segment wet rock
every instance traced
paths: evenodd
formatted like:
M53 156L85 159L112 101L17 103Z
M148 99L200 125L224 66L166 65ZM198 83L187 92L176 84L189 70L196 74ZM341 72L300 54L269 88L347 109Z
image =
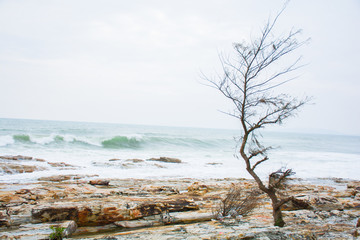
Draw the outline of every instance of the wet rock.
M18 155L16 156L0 156L0 159L13 160L19 160L17 161L24 160L33 160L33 157Z
M64 162L47 162L50 166L60 168L66 168L70 167L72 168L76 167L76 166L69 164L68 164Z
M35 171L40 171L47 170L54 167L60 170L64 170L75 169L78 167L62 162L48 162L43 159L41 159L25 156L17 155L19 156L1 156L0 159L0 169L1 169L3 173L7 174L26 173L31 173Z
M122 161L122 159L114 158L113 159L109 159L109 161Z
M158 168L166 168L166 167L159 164L155 164L157 163L154 164L152 165Z
M126 162L139 163L144 162L144 160L140 159L127 159Z
M74 180L79 180L84 178L93 177L98 177L98 175L82 175L70 174L68 175L55 175L47 177L42 177L37 179L40 181L47 182L60 182Z
M213 162L211 163L206 163L206 165L216 166L217 165L223 165L223 163Z
M95 185L108 186L110 182L109 180L98 179L96 180L90 180L89 183L91 185Z
M58 182L67 181L72 179L73 177L73 175L53 175L55 176L44 177L38 178L39 181L43 181Z
M153 158L146 160L149 161L156 161L160 162L173 163L182 163L182 161L180 159L167 157L161 157L159 158Z
M143 160L141 159L129 159L125 160L121 159L111 159L106 162L101 161L97 162L92 162L93 165L98 166L102 166L119 168L123 168L127 169L136 168L140 166L150 165Z
M41 166L31 165L16 164L10 163L0 163L0 167L1 171L7 174L26 173L31 173L35 171L42 171L48 169L46 168Z
M46 162L46 160L37 158L34 159L38 162Z

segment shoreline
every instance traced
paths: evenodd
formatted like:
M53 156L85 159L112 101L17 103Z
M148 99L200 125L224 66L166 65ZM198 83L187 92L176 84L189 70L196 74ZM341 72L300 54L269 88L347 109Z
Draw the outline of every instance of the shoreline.
M103 178L93 175L62 174L73 165L59 162L54 163L44 160L21 156L13 156L9 159L24 159L39 162L56 170L54 175L40 178L34 181L12 183L8 182L0 182L0 239L47 239L51 232L50 226L63 226L68 239L233 239L321 239L350 239L360 232L360 181L340 178L321 178L311 179L291 178L282 192L295 197L296 201L284 205L282 210L286 224L283 228L273 226L271 201L264 194L260 194L256 208L248 215L224 216L220 218L215 214L222 200L231 189L241 189L240 199L244 199L247 194L257 189L255 180L243 178L189 178L185 177L153 178ZM24 174L30 171L35 172L42 169L31 168L31 165L21 166L22 161L12 161L12 166ZM179 162L178 159L167 158L160 160ZM2 168L10 166L8 161ZM153 159L156 163L159 159Z
M215 179L238 178L251 180L251 176L241 176L241 174L248 175L243 168L238 168L240 174L236 175L233 167L231 174L227 175L223 173L217 175L215 170L219 169L223 171L221 162L217 161L197 166L197 168L204 168L206 174L193 176L188 174L178 174L189 169L190 163L181 160L177 158L168 157L148 158L142 159L136 158L124 159L114 158L101 162L91 162L95 166L91 168L62 161L49 161L41 158L19 155L14 156L9 155L5 156L0 156L0 165L1 169L0 176L0 183L12 183L29 182L34 183L39 181L39 179L51 177L55 175L82 176L88 176L88 178L113 178L126 179L130 178L147 179L184 179L189 178L202 180ZM292 177L293 181L314 184L333 186L341 185L341 181L358 181L360 178L342 177L302 177L296 175ZM267 174L260 173L261 178L267 179ZM208 174L210 168L215 174ZM96 168L99 164L102 168ZM107 171L112 172L109 176ZM104 170L107 172L100 172Z

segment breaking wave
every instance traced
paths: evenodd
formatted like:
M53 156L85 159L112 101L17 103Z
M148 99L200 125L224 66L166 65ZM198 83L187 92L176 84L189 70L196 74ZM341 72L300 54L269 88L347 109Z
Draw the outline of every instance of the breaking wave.
M137 137L136 137L116 136L112 138L107 140L102 141L101 143L104 148L134 148L132 149L140 148L142 143L142 140L137 138Z
M14 135L13 138L15 141L24 142L31 142L30 137L30 136L25 134L21 134L19 135Z
M45 146L55 145L74 144L91 145L95 145L99 146L101 145L85 138L77 137L69 135L64 135L52 134L48 136L34 136L26 134L16 134L14 135L10 135L0 136L0 147L2 147L12 145L20 145L35 144Z
M54 133L46 136L24 134L20 134L0 136L0 147L22 145L30 145L34 146L38 145L42 147L84 147L91 148L122 149L135 149L161 147L165 146L191 148L197 149L202 148L213 148L220 145L229 143L229 139L220 139L212 138L204 139L187 137L159 135L155 136L151 134L147 135L134 134L128 135L120 135L103 137L99 136L78 136L67 134L62 135Z

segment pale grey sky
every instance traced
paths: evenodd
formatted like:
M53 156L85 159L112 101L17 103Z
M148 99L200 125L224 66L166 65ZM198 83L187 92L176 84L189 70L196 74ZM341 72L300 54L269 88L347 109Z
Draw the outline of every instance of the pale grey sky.
M117 0L96 1L92 0L31 0L0 0L0 118L19 118L126 123L156 125L231 128L237 128L236 120L217 111L232 109L231 105L215 90L201 84L201 71L211 77L220 67L218 53L231 53L232 43L242 41L256 35L264 22L281 8L284 1L259 0L255 1L233 0L184 0L180 1L158 0L127 1ZM333 0L292 0L279 20L277 32L285 32L293 27L303 29L303 38L311 37L311 43L299 51L308 65L299 71L300 78L288 85L287 91L298 96L313 95L315 104L305 107L298 117L292 119L285 125L285 129L328 130L340 133L360 135L360 106L359 56L360 52L360 2L356 0L337 1Z

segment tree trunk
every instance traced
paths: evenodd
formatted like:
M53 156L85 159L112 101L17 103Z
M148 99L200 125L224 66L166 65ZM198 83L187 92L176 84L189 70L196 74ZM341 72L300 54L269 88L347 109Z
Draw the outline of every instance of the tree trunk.
M284 227L285 223L282 216L281 206L282 206L281 202L278 198L276 194L274 189L268 189L268 191L266 192L270 198L272 202L273 212L274 226Z
M282 227L286 224L285 223L282 216L281 206L275 206L279 204L273 204L273 212L274 226L277 226Z
M282 205L278 198L276 194L276 190L272 188L266 188L259 177L257 175L249 166L247 169L247 170L250 174L256 181L259 187L259 189L266 193L270 198L272 202L273 212L274 226L284 227L285 223L282 216L281 207ZM249 160L247 159L246 163L249 163ZM245 157L247 156L244 153ZM240 153L243 154L243 152Z

